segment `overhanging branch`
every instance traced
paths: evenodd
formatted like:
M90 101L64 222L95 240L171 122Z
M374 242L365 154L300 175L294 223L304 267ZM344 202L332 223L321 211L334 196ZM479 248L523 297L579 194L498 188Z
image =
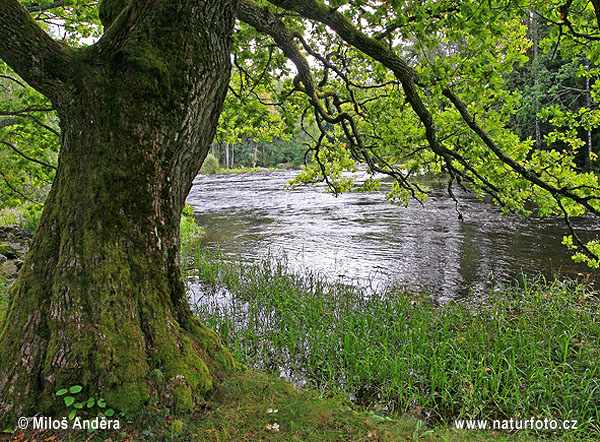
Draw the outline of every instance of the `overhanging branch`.
M318 21L334 30L342 40L371 57L392 71L402 84L407 100L425 128L427 139L432 150L443 158L451 171L452 169L452 159L449 151L437 137L437 132L432 114L426 107L418 93L416 85L419 81L418 74L409 64L381 42L368 36L360 31L340 12L316 0L269 0L270 4L289 10L295 11L304 17ZM445 89L444 94L458 111L467 125L496 157L500 161L505 164L524 179L556 196L563 196L575 201L596 215L600 215L600 210L590 203L596 197L581 196L569 188L558 188L541 179L504 153L481 128L473 117L466 111L466 107L451 90Z

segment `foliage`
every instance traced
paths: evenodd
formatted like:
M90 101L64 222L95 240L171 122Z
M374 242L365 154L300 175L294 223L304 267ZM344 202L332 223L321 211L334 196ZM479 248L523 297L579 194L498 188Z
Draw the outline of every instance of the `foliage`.
M83 387L80 385L74 385L66 389L61 389L56 392L56 396L62 397L65 405L70 411L68 416L69 420L73 420L78 412L87 412L88 415L93 414L108 417L114 416L115 412L112 408L107 408L106 401L102 398L97 399L92 396L87 399L78 398L76 397L82 393Z
M59 143L57 118L48 100L37 92L26 86L13 71L0 61L0 207L17 207L25 203L39 204L44 202L54 175L54 169L48 165L55 166L58 158ZM38 163L29 159L34 158Z
M0 208L0 227L14 226L18 225L21 219L21 212L14 209L8 208Z
M215 143L212 149L214 153L218 155L224 165L227 154L225 149L229 150L230 161L238 166L249 167L254 167L258 166L267 167L276 167L280 165L285 165L297 168L304 164L310 139L298 128L298 132L288 137L274 137L270 140L261 140L253 136L242 136L234 143L230 143L226 145L222 142ZM311 159L309 154L307 159Z
M204 231L196 222L194 218L194 214L193 210L190 206L186 204L183 211L180 223L180 238L182 245L186 246L197 242L202 235L203 235Z
M569 282L524 281L523 287L507 287L494 290L485 301L450 303L440 308L435 307L417 294L396 291L367 293L360 289L328 281L315 274L292 275L282 262L239 265L225 263L204 253L196 261L196 271L205 295L196 302L200 317L217 330L244 364L280 373L295 381L306 381L326 391L348 391L361 403L370 404L375 410L382 409L433 416L448 422L458 418L501 419L519 416L540 416L558 419L578 419L583 433L598 432L599 405L597 374L600 369L597 343L599 338L597 293Z
M598 26L594 25L595 12L590 3L579 0L572 2L512 2L509 8L502 2L395 1L391 2L326 2L351 23L360 23L360 30L351 30L354 37L369 36L371 47L388 48L387 59L395 57L405 61L413 79L403 76L363 46L357 49L355 40L332 31L324 16L308 22L299 14L284 14L276 5L299 10L304 6L284 1L260 1L256 3L295 35L297 71L299 57L312 55L311 72L296 73L287 60L294 48L276 48L268 31L259 32L240 19L233 37L231 89L220 118L214 154L224 163L224 145L230 146L233 163L251 167L309 163L293 185L325 180L334 193L354 189L355 183L342 172L354 169L357 162L366 162L373 174L368 187L376 189L379 171L397 179L387 199L402 206L410 198L425 199L428 192L414 179L423 172L446 173L452 183L466 184L481 197L488 193L506 211L569 218L587 211L599 212L597 175L588 172L597 167L598 115ZM1 137L51 166L57 162L58 141L56 117L43 97L25 86L4 64L0 81L0 109L28 111L15 117L16 125L0 130ZM25 160L5 145L0 150L2 205L17 206L27 199L42 203L54 170ZM61 23L50 30L74 46L85 45L102 34L95 4L72 0L65 8L46 8L36 16L42 23ZM577 255L594 265L593 244L584 245L573 235ZM532 123L535 119L542 127L545 149L537 150ZM472 125L470 120L492 139L493 148ZM204 172L217 170L211 158ZM539 25L539 35L532 33L533 22ZM406 92L413 81L417 94ZM305 157L307 146L313 151Z
M17 227L35 231L38 227L43 209L43 204L26 203L17 208L0 208L0 227Z
M208 154L204 161L202 166L200 170L200 173L205 174L215 174L217 171L219 167L219 162L217 158L213 155L212 154Z

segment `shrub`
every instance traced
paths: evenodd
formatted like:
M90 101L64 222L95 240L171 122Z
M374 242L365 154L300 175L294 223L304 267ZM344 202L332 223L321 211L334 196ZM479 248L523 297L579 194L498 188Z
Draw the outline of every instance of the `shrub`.
M219 167L219 163L217 158L213 155L212 154L208 154L200 170L200 173L205 174L215 174L217 171Z

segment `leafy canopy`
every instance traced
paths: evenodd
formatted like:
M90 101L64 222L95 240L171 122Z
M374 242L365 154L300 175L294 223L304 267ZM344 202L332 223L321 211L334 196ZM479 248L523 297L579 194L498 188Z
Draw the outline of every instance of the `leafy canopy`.
M333 192L378 189L381 173L396 179L388 198L392 203L405 204L409 198L426 199L428 191L417 178L425 172L445 175L451 186L466 186L481 196L488 195L507 212L563 217L570 232L563 241L575 254L575 258L599 268L600 242L579 240L570 218L589 212L600 216L600 194L597 174L598 156L590 134L596 134L600 121L598 108L600 35L594 1L454 1L448 0L332 1L241 0L232 56L233 66L230 89L218 130L219 139L230 144L248 136L256 141L289 136L300 128L310 140L311 160L291 186L324 180ZM14 86L21 80L4 65L0 65L0 111L27 110L27 117L17 116L18 123L0 129L0 138L45 164L32 163L4 144L0 151L3 204L15 204L51 182L58 152L57 123L44 98L26 87ZM588 100L581 104L533 108L538 117L552 126L541 149L535 146L534 134L517 126L520 113L531 104L531 87L511 85L511 76L540 59L533 59L531 23L534 18L547 30L535 47L546 60L579 60L575 67L564 71L569 78L586 79ZM78 0L55 2L47 0L39 2L21 1L48 31L72 46L88 45L102 33L95 4ZM347 172L355 170L358 163L366 164L373 177L359 185ZM547 92L537 87L537 95L556 93L549 81ZM586 148L588 157L585 168L578 159Z

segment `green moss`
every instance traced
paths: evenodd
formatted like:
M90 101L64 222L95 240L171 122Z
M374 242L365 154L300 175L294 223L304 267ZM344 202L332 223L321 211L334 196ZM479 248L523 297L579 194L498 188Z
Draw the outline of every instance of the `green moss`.
M135 411L143 409L149 402L151 397L149 388L143 381L134 382L113 386L106 391L104 395L108 405L113 408L120 410L126 410Z
M118 16L127 4L127 0L102 0L99 6L99 16L102 23L105 29L109 28L110 26Z
M185 424L182 420L178 419L176 419L170 423L166 432L173 436L178 436L184 433Z
M352 406L346 397L340 395L324 398L314 391L299 391L279 378L250 371L238 373L222 382L209 402L204 413L200 415L193 415L180 421L173 421L169 424L166 433L176 435L170 431L171 426L179 431L177 440L209 441L234 442L259 440L265 442L299 442L303 441L318 442L367 441L387 442L415 440L457 442L536 442L541 440L540 435L523 432L512 434L487 431L460 431L445 425L432 426L410 416L384 416ZM563 435L561 441L572 442L580 440L580 435Z
M193 408L194 402L192 392L192 390L189 385L183 383L179 383L174 387L172 395L173 395L173 404L172 411L177 415L181 415L189 412Z
M154 369L151 374L154 381L158 388L164 388L164 387L166 383L165 378L163 372L159 369Z
M221 345L220 345L218 350L214 353L214 359L217 363L220 368L221 366L224 370L235 368L239 368L235 364L233 357L231 353L228 349Z

